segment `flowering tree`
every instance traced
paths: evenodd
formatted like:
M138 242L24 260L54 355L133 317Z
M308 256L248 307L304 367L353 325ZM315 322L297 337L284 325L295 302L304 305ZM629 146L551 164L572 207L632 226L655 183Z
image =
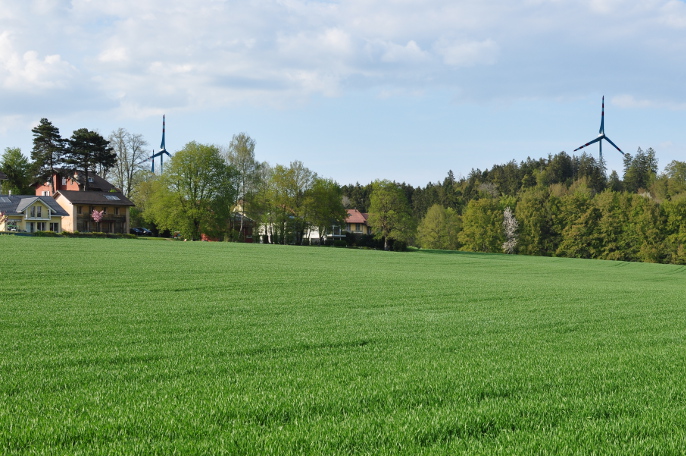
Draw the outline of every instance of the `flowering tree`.
M516 246L518 242L518 236L516 232L518 228L518 222L515 217L509 205L505 210L503 214L503 228L506 240L502 246L504 253L509 254L514 254Z
M99 227L99 225L104 215L104 210L100 211L98 211L94 209L92 212L91 216L94 221L98 224L98 229Z

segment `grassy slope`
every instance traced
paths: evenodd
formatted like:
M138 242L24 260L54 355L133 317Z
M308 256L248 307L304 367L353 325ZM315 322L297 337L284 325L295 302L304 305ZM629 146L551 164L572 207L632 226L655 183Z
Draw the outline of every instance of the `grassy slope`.
M303 454L430 454L605 453L678 452L686 443L686 308L683 304L686 269L677 266L477 254L426 252L403 254L371 251L209 243L154 242L131 240L1 237L0 246L3 258L0 297L0 449L7 454L168 454L175 450L183 454Z

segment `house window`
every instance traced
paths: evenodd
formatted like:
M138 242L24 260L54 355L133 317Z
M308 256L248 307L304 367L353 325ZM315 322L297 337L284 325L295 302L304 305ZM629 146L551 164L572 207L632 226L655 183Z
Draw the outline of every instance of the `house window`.
M57 232L59 232L59 223L50 223L50 231Z
M62 179L62 185L65 186L67 185L67 179L68 178L64 177Z
M92 206L90 206L89 209L89 213L92 213L94 211L94 207Z
M38 222L37 224L36 222L37 230L38 231L45 231L45 222Z
M77 206L77 214L80 214L78 215L82 214L82 206Z
M120 208L116 207L114 209L114 215L119 215L119 209Z
M114 195L104 195L106 199L115 201L121 199L118 196Z
M42 206L36 206L37 219L42 217Z
M103 207L102 212L104 214L108 213L107 212L107 207Z
M31 218L35 218L36 207L34 206L32 206L30 210L30 216Z
M50 192L46 190L42 191L42 196L50 196Z

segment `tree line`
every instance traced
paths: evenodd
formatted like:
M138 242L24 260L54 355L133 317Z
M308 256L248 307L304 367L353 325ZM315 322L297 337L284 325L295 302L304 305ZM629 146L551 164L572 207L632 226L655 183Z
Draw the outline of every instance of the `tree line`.
M137 206L137 217L163 231L178 232L185 238L198 240L201 236L228 241L243 241L245 235L244 226L249 224L257 234L258 226L264 229L262 242L284 244L309 244L313 231L324 237L344 223L347 213L342 201L341 187L335 181L319 176L298 160L285 165L260 162L255 157L255 141L244 132L233 136L227 147L191 142L175 153L161 175L149 174L135 186L132 197Z
M325 237L344 223L347 213L343 205L341 187L334 181L318 175L299 161L293 161L288 166L257 161L255 157L255 141L244 133L234 135L227 147L191 142L175 153L162 174L156 175L149 170L150 155L146 152L147 144L142 135L131 133L122 128L115 130L106 139L97 132L82 128L75 131L70 138L62 138L58 128L44 117L33 130L32 162L17 148L7 148L0 159L0 169L8 177L3 183L2 193L33 194L33 184L52 181L51 176L58 174L71 177L77 172L84 191L88 190L88 173L96 173L111 182L137 205L131 212L132 223L148 225L158 231L177 232L187 239L199 239L202 235L223 240L243 240L244 225L265 227L265 243L305 244L314 231Z
M604 163L587 154L571 156L564 152L537 160L529 158L519 163L513 161L484 170L474 169L465 178L456 179L451 170L443 181L416 188L406 184L393 183L399 193L405 196L405 205L411 212L416 231L402 240L423 248L570 257L686 264L686 162L673 161L667 165L662 173L658 173L658 161L654 149L639 150L634 154L625 154L622 178L614 170L608 177ZM344 200L361 211L373 211L374 183L363 186L359 184L343 186Z
M83 173L97 172L108 179L136 203L131 219L160 231L178 232L188 239L199 239L203 234L223 240L243 240L245 224L263 227L263 242L286 244L308 244L313 231L324 237L345 224L346 209L353 208L369 214L368 223L373 229L374 242L349 236L347 243L400 250L411 244L423 248L686 264L686 162L671 161L660 174L654 149L624 155L622 177L615 170L608 175L604 163L585 153L575 157L563 152L543 158L512 161L484 170L472 169L466 177L456 178L451 170L442 181L418 187L381 179L365 185L339 185L334 181L317 175L298 160L287 165L263 163L255 159L255 141L244 132L233 136L227 147L191 142L175 153L161 176L148 171L149 157L143 137L120 128L112 132L107 139L85 128L76 130L68 140L45 118L32 130L34 141L30 163L20 150L7 148L0 162L0 168L7 176L2 192L31 193L30 184L51 175L58 167Z

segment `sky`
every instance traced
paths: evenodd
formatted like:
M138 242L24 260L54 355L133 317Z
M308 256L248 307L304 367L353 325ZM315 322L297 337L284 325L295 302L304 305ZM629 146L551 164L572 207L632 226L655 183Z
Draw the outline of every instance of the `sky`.
M172 154L190 141L227 147L233 135L244 132L256 141L256 159L275 165L299 160L311 170L342 185L386 179L418 186L443 180L450 169L457 177L469 175L469 170L572 151L598 136L602 99L605 95L605 134L626 153L653 147L661 170L672 160L686 161L686 1L680 0L155 0L0 0L0 150L17 146L28 156L32 147L32 128L46 117L68 138L78 128L94 129L106 137L118 127L145 137L151 151L160 149L162 116L166 114L166 147ZM602 148L608 169L622 173L622 155L607 144ZM596 144L584 149L597 156Z

